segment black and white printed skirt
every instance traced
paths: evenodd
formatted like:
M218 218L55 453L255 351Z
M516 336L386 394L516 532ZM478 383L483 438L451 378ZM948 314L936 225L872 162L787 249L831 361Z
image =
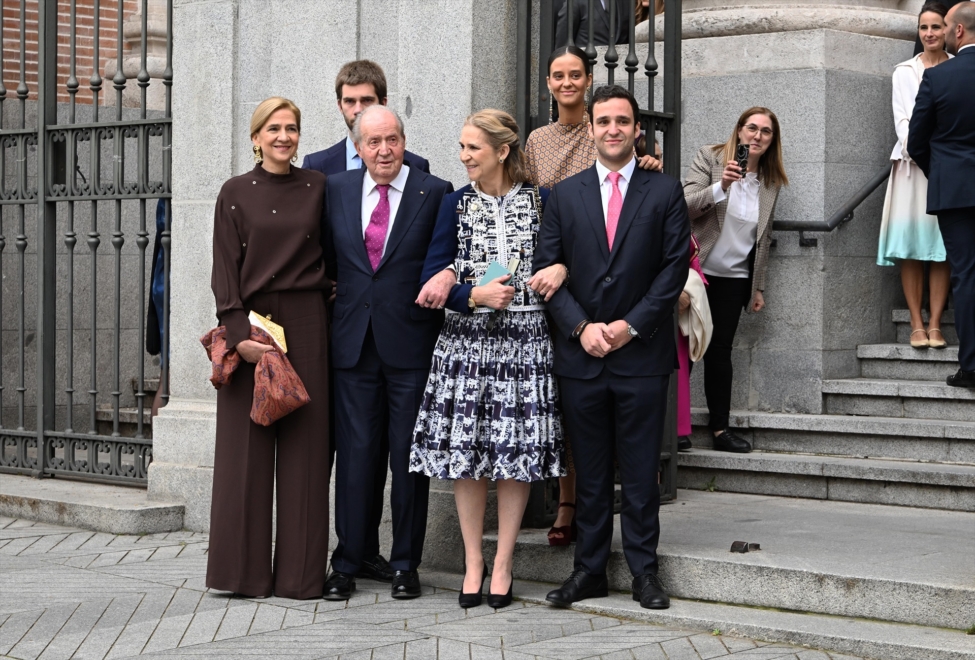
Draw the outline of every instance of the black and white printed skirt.
M544 311L502 311L492 322L490 314L448 314L434 351L431 369L414 431L409 470L440 479L511 479L528 482L565 475L565 447L556 380L553 371L553 345Z

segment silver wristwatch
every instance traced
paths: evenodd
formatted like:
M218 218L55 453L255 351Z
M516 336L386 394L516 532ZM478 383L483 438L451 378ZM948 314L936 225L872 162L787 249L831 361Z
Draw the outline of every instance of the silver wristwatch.
M636 329L631 325L628 322L627 327L627 332L631 338L639 338L640 336Z

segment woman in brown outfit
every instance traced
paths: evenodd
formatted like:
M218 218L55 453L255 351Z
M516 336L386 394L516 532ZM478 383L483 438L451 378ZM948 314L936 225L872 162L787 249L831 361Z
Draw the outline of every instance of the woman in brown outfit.
M212 282L219 324L226 328L227 348L235 347L243 360L230 382L218 391L216 440L207 580L207 587L253 597L320 598L326 575L328 535L328 378L325 293L329 285L323 270L320 230L326 178L318 172L294 167L300 132L300 111L290 100L273 97L259 104L250 121L256 166L250 173L227 180L218 196L215 213ZM268 427L257 425L249 418L254 386L254 364L269 347L249 339L251 310L284 327L289 359L312 401ZM277 518L273 565L271 554L272 508L276 476Z

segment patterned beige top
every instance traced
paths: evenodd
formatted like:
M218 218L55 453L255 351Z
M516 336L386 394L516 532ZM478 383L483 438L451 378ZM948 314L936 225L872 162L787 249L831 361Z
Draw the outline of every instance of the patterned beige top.
M557 183L590 167L595 163L597 154L594 141L588 136L588 122L573 124L564 124L554 122L534 130L529 136L525 150L527 161L528 173L532 183L541 187L550 188Z

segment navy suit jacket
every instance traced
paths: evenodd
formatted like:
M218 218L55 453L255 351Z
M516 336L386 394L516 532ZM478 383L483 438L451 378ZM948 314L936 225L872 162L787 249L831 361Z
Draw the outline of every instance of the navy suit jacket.
M951 209L975 207L975 107L972 90L975 90L975 45L960 51L956 57L924 71L910 122L907 151L928 178L927 213L932 215Z
M346 140L344 139L327 149L309 154L305 156L301 165L302 169L312 169L329 176L346 171ZM417 169L429 174L429 161L409 151L405 151L404 161L412 170Z
M557 375L585 380L598 376L604 367L616 375L630 377L668 375L678 367L673 311L686 282L689 266L690 224L681 184L670 176L636 168L626 191L612 251L608 247L597 171L594 166L555 185L548 199L533 262L533 272L559 262L568 266L569 280L553 296L546 306L556 321L554 370ZM581 320L606 323L624 319L642 335L601 359L589 355L572 335Z
M398 369L429 369L434 346L443 322L444 311L419 307L415 302L420 290L420 277L442 199L453 189L450 183L411 167L382 259L374 272L367 255L363 239L361 204L364 169L343 171L328 177L323 237L326 273L337 285L331 332L333 367L341 369L353 368L358 361L367 331L371 325L379 355L384 363Z

